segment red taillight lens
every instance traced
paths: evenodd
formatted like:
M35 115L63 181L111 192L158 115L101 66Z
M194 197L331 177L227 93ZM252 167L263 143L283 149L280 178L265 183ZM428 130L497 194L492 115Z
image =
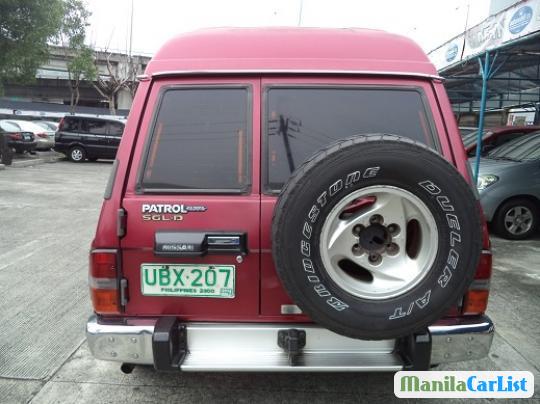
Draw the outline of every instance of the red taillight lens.
M490 279L492 272L492 255L490 251L483 251L480 260L475 277L475 279Z
M116 252L102 252L96 251L91 253L90 260L91 258L91 271L90 275L96 278L112 278L116 279L117 271L117 257Z
M48 138L48 135L45 133L38 133L37 136L43 138Z
M63 129L64 122L64 118L61 118L60 122L59 123L58 128L57 130L59 131Z
M22 140L23 137L22 136L20 133L12 133L8 135L11 140Z
M98 314L116 314L120 313L120 299L118 285L118 261L117 252L114 250L108 251L96 250L91 252L90 257L90 264L89 279L90 293L94 309Z

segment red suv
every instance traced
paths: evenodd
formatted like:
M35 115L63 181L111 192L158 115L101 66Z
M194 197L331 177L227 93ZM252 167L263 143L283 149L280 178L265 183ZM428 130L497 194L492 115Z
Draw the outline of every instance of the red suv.
M493 334L493 322L485 315L491 271L490 245L478 202L471 188L463 146L442 81L421 49L408 39L376 30L274 28L270 29L213 29L180 36L164 45L149 64L140 82L107 188L90 257L90 289L95 313L86 324L89 347L96 358L123 362L127 373L137 364L154 365L157 370L210 371L393 371L401 369L426 369L440 363L481 358L488 354Z

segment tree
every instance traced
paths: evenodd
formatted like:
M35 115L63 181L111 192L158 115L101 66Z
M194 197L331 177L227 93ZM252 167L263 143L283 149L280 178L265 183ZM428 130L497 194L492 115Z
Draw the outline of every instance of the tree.
M127 59L128 73L128 79L125 85L129 92L132 100L134 99L135 94L138 87L138 83L137 76L141 73L140 66L141 66L139 57L134 57L129 54Z
M84 44L74 51L76 52L68 63L67 69L68 73L68 85L70 89L71 96L70 101L70 107L72 114L74 111L74 107L78 104L80 96L80 90L79 90L81 82L84 79L91 82L97 77L97 70L94 63L93 50Z
M63 48L67 65L68 80L67 84L70 90L70 104L71 112L74 112L74 108L78 103L80 96L79 88L82 80L87 80L91 82L96 78L97 70L94 63L92 50L84 43L90 12L86 10L82 0L64 0L64 18L61 29L57 37L55 42Z
M7 80L26 82L35 79L35 73L38 67L48 59L48 43L61 29L64 9L62 0L1 0L0 5L0 94L2 90L2 83Z
M112 54L106 48L103 53L106 54L105 62L106 62L105 66L107 70L107 74L103 75L98 73L93 87L108 101L110 114L112 115L116 115L116 97L118 92L123 88L125 88L129 80L128 64L117 60L116 67L111 60ZM96 69L99 58L99 54L95 59Z

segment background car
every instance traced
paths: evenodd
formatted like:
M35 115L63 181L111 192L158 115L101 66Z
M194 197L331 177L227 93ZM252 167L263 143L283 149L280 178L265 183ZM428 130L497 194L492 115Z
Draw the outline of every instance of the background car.
M109 159L114 159L118 148L125 125L124 121L117 119L110 119L76 116L70 116L63 117L56 132L55 145L55 150L64 154L73 162L81 162L87 159L92 160L97 160L98 158Z
M16 127L19 132L28 132L33 133L36 141L36 150L50 150L54 145L54 136L55 132L51 130L46 130L40 126L30 121L9 119L4 121Z
M51 121L38 120L32 122L41 127L47 131L52 131L56 132L58 128L59 124L57 122Z
M501 127L487 128L483 131L482 144L482 156L486 155L491 150L507 142L523 135L538 131L540 131L540 126L503 126ZM466 151L469 156L475 155L478 131L476 130L464 135L462 134L462 138Z
M8 138L8 147L12 149L17 153L21 154L25 152L33 152L36 147L36 143L35 138L33 133L21 131L20 127L7 120L0 120L0 134L2 134Z
M485 157L481 159L478 186L482 205L487 219L498 234L507 239L524 239L532 236L538 227L540 216L540 131L515 139L490 151ZM474 164L472 158L469 163Z
M476 130L479 128L475 127L460 126L459 129L461 136L464 136L472 132L478 131Z

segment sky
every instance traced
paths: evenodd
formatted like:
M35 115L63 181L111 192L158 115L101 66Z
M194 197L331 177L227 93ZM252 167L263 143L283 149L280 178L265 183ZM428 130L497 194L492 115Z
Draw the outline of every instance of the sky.
M380 29L407 36L415 40L427 53L463 31L465 26L471 27L485 19L488 15L490 0L250 0L85 0L85 4L92 14L87 32L87 42L97 48L128 53L131 15L131 7L133 2L133 21L132 52L136 54L153 55L164 42L178 34L202 28L233 26L245 27L264 26L349 27Z

